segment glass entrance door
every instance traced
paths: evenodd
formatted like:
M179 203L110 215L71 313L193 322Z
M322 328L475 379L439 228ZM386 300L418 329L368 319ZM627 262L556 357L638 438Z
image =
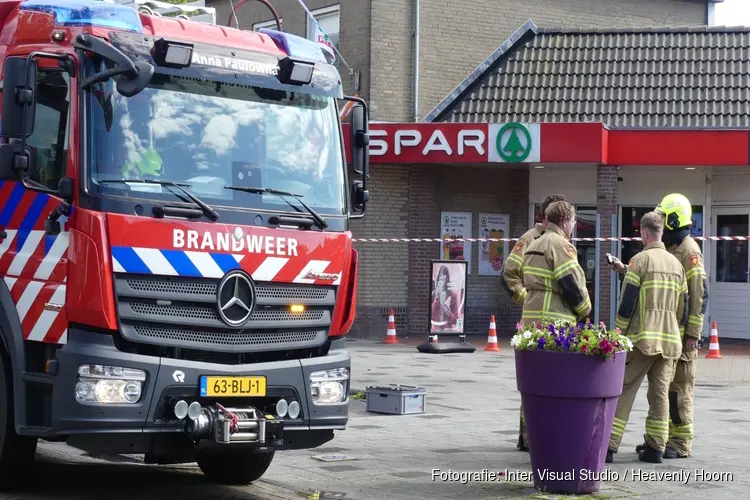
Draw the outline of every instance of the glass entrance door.
M716 321L722 337L745 339L750 339L750 332L747 327L747 305L750 301L750 254L748 241L712 241L714 260L712 279L709 291L709 298L711 310L711 321ZM750 236L750 209L713 208L713 225L717 236Z

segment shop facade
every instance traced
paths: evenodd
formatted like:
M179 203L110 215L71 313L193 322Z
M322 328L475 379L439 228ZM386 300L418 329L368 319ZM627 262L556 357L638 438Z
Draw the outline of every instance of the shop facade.
M626 260L641 248L639 242L626 239L638 236L638 219L668 193L681 192L693 202L695 236L747 236L750 232L750 164L748 160L750 85L745 81L750 70L742 52L750 42L750 30L721 28L577 31L573 32L540 30L530 21L507 40L420 123L372 123L370 148L372 201L368 216L352 228L363 263L355 335L380 336L389 307L395 308L399 335L427 335L430 262L447 252L439 243L421 241L453 234L441 224L446 215L466 225L459 232L477 239L493 231L516 239L535 222L538 203L549 193L563 193L579 210L575 238L592 238L576 242L580 262L587 275L596 318L611 323L620 285L605 263L606 251ZM750 254L747 241L702 241L711 297L706 315L704 336L715 319L722 338L748 339L746 305L750 296ZM503 291L491 263L499 251L505 256L513 242L489 251L481 242L472 242L464 252L470 261L466 307L466 332L486 335L490 314L495 314L500 335L510 334L521 312ZM502 223L500 229L481 223L488 216Z

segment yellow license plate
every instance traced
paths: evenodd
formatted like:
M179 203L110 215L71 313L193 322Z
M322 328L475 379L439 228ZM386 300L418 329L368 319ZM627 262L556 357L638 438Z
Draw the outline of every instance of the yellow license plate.
M266 377L262 376L220 377L202 376L200 380L200 393L201 397L262 397L266 395Z

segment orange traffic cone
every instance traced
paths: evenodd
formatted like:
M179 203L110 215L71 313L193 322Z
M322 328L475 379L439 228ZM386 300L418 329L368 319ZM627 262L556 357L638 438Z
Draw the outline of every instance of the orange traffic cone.
M720 352L716 321L713 321L709 347L709 350L706 356L706 359L722 359L722 356Z
M498 344L495 319L494 315L492 315L490 321L487 344L484 350L486 352L500 352L501 350Z
M389 312L389 316L387 328L387 334L384 343L389 344L397 344L399 343L397 339L395 325L394 312L392 307Z

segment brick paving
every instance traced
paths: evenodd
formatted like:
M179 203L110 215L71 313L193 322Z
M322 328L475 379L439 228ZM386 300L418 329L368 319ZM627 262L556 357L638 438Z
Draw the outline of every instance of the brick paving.
M423 415L389 416L366 412L364 401L352 401L350 427L322 449L286 453L277 457L266 476L266 480L305 491L322 491L331 497L369 500L468 498L476 499L529 497L542 498L527 482L473 482L467 483L432 481L431 472L435 467L444 471L518 470L530 472L529 455L515 450L520 396L516 389L513 354L505 339L500 339L501 353L483 353L486 339L470 339L478 349L474 354L431 355L418 353L412 345L423 340L411 338L399 345L385 345L380 342L357 340L349 343L353 356L353 385L356 389L393 383L416 385L427 388L427 412ZM750 438L750 374L747 367L748 349L721 348L723 360L706 360L704 348L698 361L698 381L696 391L696 439L693 458L656 465L643 464L637 461L633 447L641 441L647 407L644 383L638 397L619 453L610 470L620 474L619 480L606 482L601 493L610 498L650 498L692 500L711 495L712 500L743 498L750 484L744 445ZM692 472L688 483L633 480L632 472L683 470ZM731 480L709 482L695 479L695 470L716 473L733 473ZM329 454L334 461L325 463L318 459Z
M247 487L225 487L208 483L194 464L166 467L144 466L139 457L94 458L61 444L40 443L38 464L21 490L0 495L0 500L97 499L106 492L107 500L177 497L183 500L274 500L307 498L360 500L441 499L556 498L536 493L527 481L449 482L431 479L433 470L466 472L488 470L530 471L529 456L516 450L519 396L516 389L513 356L506 339L500 339L501 353L483 353L486 338L469 339L478 348L474 354L431 355L418 353L414 346L423 339L410 338L398 346L357 339L348 343L353 355L353 386L361 390L370 385L405 384L427 388L427 412L422 415L391 416L368 413L364 401L352 400L350 427L323 448L279 453L263 480ZM744 443L750 440L750 374L748 366L750 347L721 345L722 360L705 360L705 348L699 358L696 394L696 440L693 458L654 466L637 462L633 448L641 439L646 411L645 384L641 389L618 456L610 469L621 476L604 484L602 494L611 499L636 498L699 500L709 495L715 500L743 498L750 484ZM633 480L633 472L684 470L692 473L687 483ZM695 470L734 475L721 481L696 481Z

